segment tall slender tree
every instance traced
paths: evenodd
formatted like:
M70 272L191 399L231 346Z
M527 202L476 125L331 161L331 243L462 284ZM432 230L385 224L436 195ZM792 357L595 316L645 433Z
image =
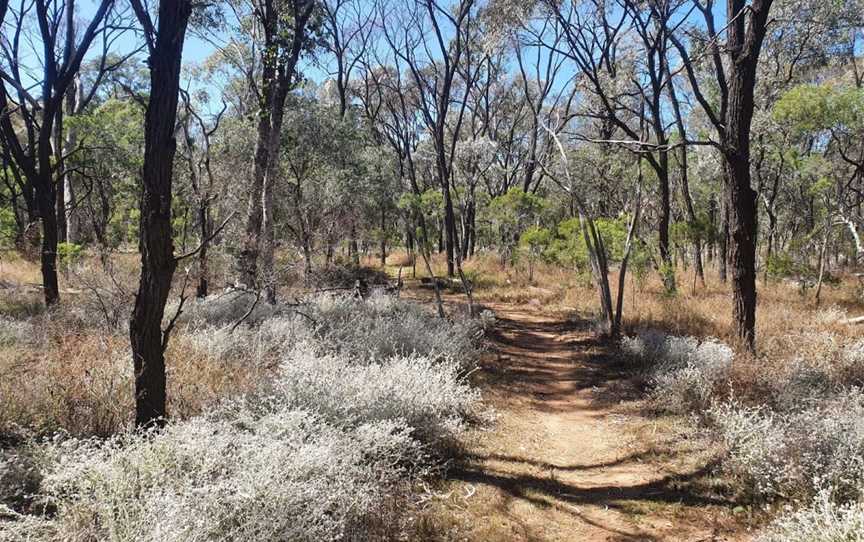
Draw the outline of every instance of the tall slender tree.
M679 53L695 97L719 136L718 148L723 160L725 201L724 211L728 213L729 240L728 259L731 268L733 297L733 317L738 338L751 350L755 349L756 291L757 194L751 185L750 158L750 131L755 105L756 74L762 45L768 30L769 14L773 0L727 0L725 46L721 47L715 17L713 0L695 0L694 4L703 16L707 39L706 47L710 56L719 96L719 105L707 97L697 73L697 68L685 43L674 31L670 33L671 39Z
M163 423L166 415L166 382L165 355L173 322L163 330L162 325L165 306L178 260L174 254L171 216L173 169L176 141L175 137L182 54L187 25L192 11L192 0L160 0L155 25L142 0L130 0L142 28L149 55L150 89L145 116L145 144L140 211L139 247L141 262L139 285L130 322L130 337L135 375L136 425L140 427Z
M258 100L258 111L255 152L252 170L252 181L248 198L244 241L240 257L241 279L248 285L265 289L268 301L275 302L275 286L272 278L274 250L273 212L273 192L278 172L282 125L286 100L289 92L296 80L296 67L302 52L313 45L311 21L317 5L316 0L253 0L252 12L255 23L261 31L262 39L260 46L260 78L253 67L248 68L246 77Z

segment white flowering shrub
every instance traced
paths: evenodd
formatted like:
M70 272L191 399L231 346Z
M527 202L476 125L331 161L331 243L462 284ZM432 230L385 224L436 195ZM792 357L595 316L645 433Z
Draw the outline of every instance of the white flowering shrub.
M837 387L837 383L830 364L816 363L800 358L795 358L783 366L782 370L775 374L766 375L768 379L766 387L770 389L770 396L763 398L777 410L783 411L798 410L819 403L832 394Z
M273 387L273 393L289 405L313 410L331 423L351 426L388 420L405 422L410 429L412 436L432 445L446 445L462 432L466 419L474 416L479 400L479 393L465 381L459 364L449 358L437 359L419 355L395 356L384 360L357 365L344 353L315 354L309 348L297 347L285 356Z
M432 313L418 304L398 299L391 296L376 294L365 300L341 296L320 295L307 300L306 314L315 324L315 332L325 347L368 358L383 358L395 355L419 354L437 356L458 360L467 366L477 359L478 341L489 322L489 316L479 319L464 319L453 322L438 318Z
M681 414L694 411L702 411L710 405L715 394L728 380L734 354L731 348L715 339L699 340L693 337L677 337L654 331L646 331L635 337L624 337L621 342L621 349L638 363L646 373L646 378L656 405L663 410Z
M466 365L476 357L476 342L483 323L449 323L403 301L374 296L369 302L320 296L298 308L254 318L251 325L233 326L250 305L238 311L206 299L185 320L184 339L209 359L229 363L256 364L267 377L254 393L222 404L212 413L169 424L163 431L146 434L124 433L105 440L68 439L40 445L41 473L31 473L4 457L1 466L12 465L0 479L10 487L0 498L0 540L208 541L275 540L351 540L367 538L372 513L379 525L383 500L405 487L405 480L428 474L478 412L479 393L466 382ZM14 508L24 497L23 482L55 511L49 515L31 515Z
M315 338L308 322L302 318L286 315L265 319L257 327L228 325L224 326L207 326L196 328L187 328L186 336L192 346L210 358L223 362L258 365L270 365L277 361L280 354L300 343L312 344L316 343Z
M284 310L285 306L268 304L265 300L254 293L241 290L226 290L225 292L214 294L202 299L190 299L184 304L179 321L195 327L200 327L206 325L222 327L220 326L231 325L246 316L244 322L251 324L256 324ZM167 304L165 312L167 319L176 313L178 301Z
M37 344L41 339L43 334L38 331L31 321L10 318L0 315L0 347L6 347L20 344L25 345Z
M0 506L5 506L11 509L22 509L28 505L32 495L37 491L40 479L39 471L32 458L25 450L0 450Z
M789 498L814 495L816 488L831 486L836 499L843 501L857 498L864 483L864 395L858 390L852 390L801 411L778 412L762 407L751 408L730 404L714 406L709 412L711 423L719 438L725 445L728 455L724 462L724 468L748 495L757 499Z
M839 371L845 384L858 386L864 386L864 338L847 345L842 349L839 364Z
M193 343L214 358L227 361L233 359L245 363L272 363L274 356L302 342L319 352L340 352L348 354L357 363L400 355L417 354L441 359L456 360L466 368L471 367L478 357L480 339L485 329L494 322L494 316L487 314L480 318L452 321L441 319L417 304L381 294L374 295L365 300L350 297L319 294L309 298L298 307L272 307L259 311L257 306L246 322L253 325L233 326L250 308L252 300L235 296L215 296L196 302L183 317Z
M845 363L859 365L864 365L864 338L856 342L849 345L843 350L843 359Z
M756 538L757 542L864 542L864 503L858 502L846 504L838 504L831 499L831 490L822 490L811 505L795 512L783 516L776 520Z
M421 456L418 446L401 422L365 423L350 429L333 427L309 411L286 409L279 401L253 409L240 405L229 405L214 414L167 426L162 432L150 434L125 434L106 441L70 440L54 443L46 452L55 456L54 468L46 474L42 488L57 509L53 523L54 537L73 540L135 541L275 540L310 541L345 539L362 530L365 519L375 508L389 487L398 482ZM14 520L0 527L10 536L25 534Z

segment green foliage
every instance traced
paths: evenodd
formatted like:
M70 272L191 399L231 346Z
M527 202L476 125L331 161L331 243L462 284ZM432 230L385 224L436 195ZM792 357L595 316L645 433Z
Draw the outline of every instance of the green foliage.
M547 204L541 196L528 192L524 192L520 187L513 187L504 194L492 199L486 211L486 215L493 228L492 234L504 255L512 259L519 242L521 235L530 224L537 221Z
M8 247L12 245L16 236L16 225L14 213L9 207L5 206L0 207L0 247Z
M861 128L864 123L864 90L851 87L842 87L808 84L795 87L787 92L779 99L772 112L775 119L792 127L798 134L802 134L834 129L844 130Z
M422 213L427 216L437 216L440 214L443 207L444 201L443 195L440 189L429 189L422 194L419 199L419 208Z
M669 233L672 244L676 246L681 247L692 245L696 241L709 241L716 238L716 229L711 223L706 215L697 216L697 221L685 221L675 222L670 225Z
M524 192L520 187L514 187L509 189L506 193L493 199L490 204L490 213L492 217L503 225L512 226L516 226L529 222L540 214L545 205L544 199L530 192Z
M425 219L426 232L428 244L425 248L426 252L431 252L433 243L439 234L438 220L441 216L443 205L443 195L439 189L430 189L419 195L407 192L400 196L397 207L411 217L422 215ZM418 221L414 228L414 239L419 244L423 244L424 232Z
M57 250L58 257L61 263L62 264L67 266L73 264L79 260L83 252L83 247L78 244L66 242L58 243Z
M103 194L107 205L104 209L98 202L94 211L95 219L104 225L107 241L110 245L131 244L137 242L138 226L138 200L140 191L139 182L140 172L143 165L143 112L140 106L132 100L111 98L65 121L67 129L75 129L81 145L80 150L69 157L71 165L88 178L94 180L94 199L98 201Z
M574 264L578 266L587 265L588 261L588 252L578 217L564 221L558 225L558 237L565 243L558 243L557 259L563 263ZM602 239L607 251L607 255L611 261L619 261L623 258L629 221L629 217L623 216L616 219L601 218L595 219L594 223L598 234Z
M550 247L551 242L553 238L552 232L548 229L537 226L531 226L521 234L519 241L519 247L525 253L534 261L546 253Z
M561 222L557 227L557 235L552 248L555 260L561 264L571 266L578 268L585 268L588 264L588 255L582 232L580 223L578 218L574 218Z
M809 266L799 262L788 252L782 252L767 258L765 265L768 276L774 278L789 278L803 276L807 276L815 274L814 270Z

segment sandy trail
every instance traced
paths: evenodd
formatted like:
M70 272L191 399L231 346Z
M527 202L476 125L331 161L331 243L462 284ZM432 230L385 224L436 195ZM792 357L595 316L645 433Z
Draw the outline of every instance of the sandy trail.
M436 516L448 518L441 531L442 539L480 541L510 540L567 541L741 540L743 536L731 534L730 505L702 487L703 474L709 470L708 459L691 443L638 437L646 432L657 433L657 423L628 410L622 395L628 388L625 374L616 370L604 345L595 343L589 331L563 319L540 315L534 310L493 303L498 323L479 377L487 401L495 407L499 417L494 426L469 445L468 459L451 472L443 496L438 498Z

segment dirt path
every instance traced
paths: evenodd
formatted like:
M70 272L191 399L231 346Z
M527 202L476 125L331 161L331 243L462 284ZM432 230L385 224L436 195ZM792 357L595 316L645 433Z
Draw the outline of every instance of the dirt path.
M592 342L591 333L576 324L505 305L493 305L498 322L491 349L479 375L486 400L495 407L499 417L491 430L478 436L469 446L467 462L454 469L435 505L437 518L447 518L437 530L443 539L474 541L520 540L533 541L738 540L744 537L730 535L730 506L703 485L710 459L695 444L676 440L668 428L634 413L626 396L632 389L603 346Z

